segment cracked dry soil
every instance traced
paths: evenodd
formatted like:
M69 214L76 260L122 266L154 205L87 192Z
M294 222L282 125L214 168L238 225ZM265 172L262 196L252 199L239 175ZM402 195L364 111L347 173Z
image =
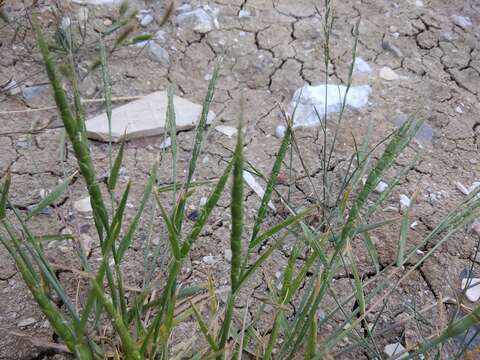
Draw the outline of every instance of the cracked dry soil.
M480 104L480 4L474 0L425 0L420 7L412 0L394 2L389 0L334 1L335 22L331 39L331 62L326 75L322 47L322 10L317 14L313 0L233 0L186 1L194 7L207 4L218 9L219 28L202 35L169 21L162 29L171 63L167 68L153 61L138 47L122 47L109 59L114 96L142 95L175 84L176 94L201 104L216 58L223 56L218 85L212 107L217 115L217 124L236 126L241 94L246 100L246 158L264 172L269 172L280 141L274 135L275 127L283 121L277 103L287 105L295 90L305 84L323 84L327 75L330 83L342 84L347 81L353 41L351 33L360 19L358 53L374 69L371 75L354 75L353 85L369 84L372 88L368 107L359 112L348 111L343 122L331 172L345 170L354 145L352 138L360 139L370 118L375 122L374 140L380 140L394 128L395 119L403 114L424 118L434 131L431 141L416 142L396 161L396 170L407 164L415 150L422 148L422 159L389 199L390 206L397 207L400 193L410 196L418 189L420 196L412 218L419 223L411 233L409 244L414 245L464 196L454 187L457 181L469 185L480 178ZM10 166L13 175L11 200L22 211L39 201L39 189L51 189L64 174L74 172L76 164L69 147L63 147L60 120L55 110L9 113L4 111L50 106L53 102L50 91L46 90L41 96L26 100L17 95L0 94L0 175ZM35 305L6 251L0 247L0 359L31 359L64 358L34 345L26 337L12 336L11 330L49 342L55 342L56 338ZM386 326L402 318L411 306L423 307L444 296L452 296L459 290L460 272L469 266L477 239L466 229L446 244L403 284L393 295L381 322ZM16 21L0 27L0 71L2 83L13 75L18 83L45 84L47 80L21 1L12 1L10 7ZM202 282L212 272L218 289L228 285L228 265L222 250L228 248L229 220L228 197L223 197L203 235L194 248L181 276L182 283ZM86 196L83 180L75 178L70 190L49 212L31 220L31 229L40 234L70 231L80 236L93 236L92 220L71 212L73 202ZM122 179L123 187L128 178L134 179L127 218L135 211L150 166L157 156L160 136L127 142ZM219 176L225 164L226 148L233 148L233 141L212 128L205 142L196 179L212 179ZM47 254L58 267L58 275L73 297L86 282L67 269L79 266L71 245L55 244L47 247ZM306 129L297 134L306 163L315 183L319 183L321 143L317 129ZM143 225L124 263L125 282L137 287L142 277L143 248L149 229ZM383 268L395 260L399 227L392 226L372 234ZM108 7L89 6L86 43L94 43L105 19L115 17L117 12ZM292 201L301 207L311 198L312 188L300 166L295 166ZM193 140L193 131L178 133L179 149L177 169L183 177ZM102 98L101 75L96 72L80 81L84 98ZM100 178L108 168L107 144L91 141L91 150ZM278 251L262 272L272 278L287 263L288 245ZM363 277L371 276L375 271L361 242L353 245ZM243 308L248 295L266 292L263 275L258 273L240 298L236 307ZM404 334L407 342L418 339L417 329L399 327L385 334L385 343L396 341ZM83 75L96 56L95 46L86 46L76 59ZM245 196L247 224L251 224L260 200L251 190ZM338 293L349 290L348 274L339 274L332 286ZM135 1L139 9L151 7L158 18L166 11L162 4ZM379 70L385 66L392 68L401 78L390 82L379 77ZM164 163L159 183L169 184L172 165L168 157ZM464 29L452 21L452 14L468 16L473 25ZM45 1L39 1L44 25L54 18ZM168 257L168 247L166 243L157 267L164 270ZM194 193L191 203L195 207L209 188ZM24 318L35 318L35 324L19 329L17 324ZM193 334L194 322L183 325L178 334ZM161 245L165 243L161 225L155 225L154 231ZM379 211L376 220L397 216L398 212ZM68 13L75 14L80 6L66 2L63 6ZM99 257L98 243L93 245L89 258L93 261ZM102 110L101 105L88 105L87 114L94 114ZM274 224L282 218L281 214L270 214L268 222ZM202 260L205 255L213 255L217 260L209 265ZM251 17L239 18L239 10L250 10ZM155 32L157 26L154 20L145 30ZM280 192L286 192L288 183L278 185ZM65 163L60 162L60 149L65 151ZM266 312L265 322L272 316Z

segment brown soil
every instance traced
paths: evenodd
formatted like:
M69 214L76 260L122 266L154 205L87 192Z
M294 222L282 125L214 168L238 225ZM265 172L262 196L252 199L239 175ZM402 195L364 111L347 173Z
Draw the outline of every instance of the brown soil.
M424 0L424 7L417 7L414 0L398 1L334 1L335 22L331 40L332 56L329 74L329 83L346 83L353 42L351 31L360 18L358 55L369 63L374 71L371 75L354 75L354 84L368 84L373 88L368 107L359 112L348 111L342 125L332 173L344 171L353 148L352 134L358 142L370 118L375 122L374 140L380 140L394 128L395 118L402 114L423 118L433 128L433 140L414 143L397 161L396 170L408 163L414 149L423 148L422 159L389 199L389 206L398 207L399 194L411 195L419 190L419 201L412 220L419 222L408 242L413 244L437 224L448 211L464 197L455 187L457 181L467 185L480 180L480 123L478 119L480 86L480 7L475 0ZM287 105L296 89L304 84L322 84L325 80L322 44L322 19L310 0L218 0L203 2L218 10L219 28L203 35L175 26L170 20L163 28L171 63L168 68L153 61L138 47L122 47L109 59L114 96L143 95L175 84L176 94L198 103L202 102L215 61L219 56L223 57L213 108L217 115L217 124L235 126L238 120L240 96L246 99L246 158L265 173L269 172L280 141L274 135L276 126L283 121L277 103ZM77 168L69 147L63 167L59 155L62 131L56 110L5 114L13 110L51 106L53 102L50 91L28 102L17 95L0 94L0 176L10 165L13 177L11 201L23 211L39 201L39 190L53 188L64 172L71 173ZM0 247L0 314L1 324L0 359L45 359L53 353L28 341L28 336L47 342L56 342L52 331L35 305L6 251ZM477 239L466 229L436 253L395 292L380 325L388 325L405 315L413 303L420 309L443 296L453 296L459 289L461 271L469 266ZM46 78L21 1L6 4L13 21L7 25L0 23L0 84L12 77L19 83L46 84ZM227 285L229 265L222 252L228 247L229 219L229 198L224 196L202 238L195 246L181 276L183 283L203 282L211 272L219 289ZM49 214L41 215L30 221L33 231L40 234L52 234L67 229L77 234L95 234L91 220L71 213L73 202L86 196L83 180L76 178L70 190ZM132 214L138 205L149 169L157 155L160 136L127 142L122 188L129 178L134 180L130 201ZM211 128L201 155L196 179L213 179L221 174L227 154L225 147L233 148L234 141ZM309 172L319 184L321 142L313 130L299 130L298 137ZM140 285L144 240L148 234L146 226L141 228L125 264L125 280L132 286ZM372 235L383 267L395 260L399 227L393 226ZM94 44L98 36L94 29L103 28L105 19L115 17L117 10L96 6L89 8L87 44ZM68 245L55 244L46 251L52 260L67 267L77 267L76 256ZM179 149L177 168L183 177L193 141L193 131L178 133ZM84 98L102 98L101 74L95 72L81 80ZM294 204L301 207L312 190L301 170L295 172ZM108 169L107 144L91 141L91 151L100 176ZM286 247L278 251L264 270L271 278L286 265L288 251ZM260 274L254 278L237 304L241 315L248 294L265 292L264 277ZM353 243L363 276L371 276L373 269L362 243ZM97 57L95 46L86 46L78 54L79 69L86 69ZM245 196L247 224L251 225L260 200L251 190ZM78 285L85 282L66 270L58 272L74 297ZM164 270L169 254L162 226L154 228L163 247L158 267ZM419 329L397 328L385 335L384 342L398 341L404 332L411 334ZM392 68L402 78L389 82L380 78L379 71L384 65ZM339 293L351 291L347 275L339 275L333 286ZM162 4L135 1L140 9L152 7L158 21L165 10ZM469 16L473 25L465 30L451 21L454 14ZM38 6L44 25L55 19L45 1ZM160 183L170 183L171 160L163 160ZM203 189L192 196L191 205L196 208L209 189ZM62 8L74 18L80 6L68 3ZM25 318L34 318L36 323L21 329L16 325ZM387 42L401 50L401 56L385 49L381 42ZM187 335L195 328L192 322L178 330ZM87 114L102 111L101 105L88 105ZM250 10L252 17L238 18L240 9ZM217 260L207 265L201 258L213 254ZM271 214L268 223L279 222L282 214ZM377 218L390 218L399 213L380 212ZM89 258L98 259L99 248L97 243ZM145 30L154 33L158 26L154 20ZM407 341L422 339L415 333ZM28 335L23 337L12 335L12 331ZM198 1L187 1L195 7Z

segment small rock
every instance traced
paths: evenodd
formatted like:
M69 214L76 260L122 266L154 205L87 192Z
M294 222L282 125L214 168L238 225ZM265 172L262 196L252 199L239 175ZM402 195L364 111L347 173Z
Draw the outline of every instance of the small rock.
M169 53L162 47L155 42L153 41L149 41L148 44L148 54L151 59L165 66L169 66L170 64L170 60Z
M188 213L187 218L192 221L196 221L198 218L200 214L199 214L198 210L195 209Z
M199 205L201 206L205 206L208 200L207 197L201 197Z
M160 149L165 149L169 148L172 144L172 142L171 137L167 137L167 138L163 140L161 144L159 145Z
M38 192L38 197L39 195L40 199L44 199L49 193L49 191L45 189L40 189Z
M382 181L380 181L376 187L375 190L375 192L379 193L383 193L388 187L388 184Z
M461 106L457 106L455 109L455 111L459 114L463 114L463 110Z
M87 197L80 200L74 202L73 206L76 211L80 213L88 213L92 211L92 209L90 201L90 197Z
M10 96L18 95L21 91L20 87L19 87L14 79L11 79L3 88L2 90L7 92Z
M183 12L177 15L176 20L178 25L185 27L190 27L194 31L200 33L207 33L213 30L214 26L214 20L205 10L201 8L196 9L191 11Z
M216 263L217 261L215 257L211 255L206 255L208 256L204 256L202 259L203 262L209 265L212 265Z
M380 71L379 75L380 75L381 78L385 80L390 81L398 80L399 78L398 74L395 73L395 71L388 67L383 67Z
M112 25L113 23L111 19L107 18L105 20L104 18L103 24L108 27Z
M402 356L397 356L407 350L405 348L402 344L398 343L395 343L391 344L385 345L384 352L388 357L393 358L396 360L404 359L409 357L409 353L405 352Z
M158 91L150 94L140 99L115 108L112 112L112 116L115 120L112 124L111 132L113 141L117 142L121 140L126 130L126 139L129 139L163 134L166 127L166 112L168 101L168 96L166 91ZM186 130L190 129L196 125L200 117L202 106L191 102L175 95L173 98L176 115L176 122L177 130ZM108 141L108 119L105 112L88 120L85 123L88 137L94 139L102 141ZM216 116L213 112L209 112L206 124L210 124Z
M286 131L286 127L283 125L278 125L275 129L275 136L279 139L283 139L284 136Z
M22 328L25 327L30 326L36 323L37 321L36 319L32 318L26 318L22 320L17 324L17 326Z
M250 11L245 9L241 9L238 14L238 17L241 18L247 18L251 17L251 13Z
M236 135L238 130L237 129L237 128L229 126L220 125L215 127L215 130L225 135L229 138L232 138L232 136Z
M358 56L355 60L353 69L354 73L363 73L368 74L372 73L372 69L368 63L366 61L359 57Z
M410 226L411 229L415 229L418 224L418 221L414 221Z
M147 14L143 16L140 21L140 25L143 27L147 27L149 24L153 22L154 18L151 14Z
M231 249L225 249L224 253L224 257L226 261L230 263L232 258L232 253Z
M365 107L368 103L369 96L372 90L370 86L366 85L350 87L347 95L347 86L339 85L329 84L331 85L325 85L311 86L307 85L300 88L295 91L289 109L292 114L295 108L295 112L294 127L300 127L317 126L323 119L325 112L325 106L327 114L334 113L341 111L344 101L347 107L358 109ZM327 104L324 103L327 98Z
M419 7L423 7L424 5L423 1L421 0L416 0L415 3L416 6Z
M419 249L417 249L416 252L417 255L422 256L425 254L424 251L423 251Z
M392 54L398 58L403 58L404 56L402 52L399 48L388 41L386 40L385 39L382 43L382 48L387 51L391 52ZM392 35L394 38L398 38L400 34L398 32L394 32Z
M460 27L465 30L473 25L471 21L470 18L458 15L452 15L452 17L451 17L454 24Z
M478 278L463 278L462 281L462 290L464 290L465 294L469 301L474 302L478 301L480 298L480 279Z
M411 201L407 195L401 194L400 197L400 209L403 211L409 208Z

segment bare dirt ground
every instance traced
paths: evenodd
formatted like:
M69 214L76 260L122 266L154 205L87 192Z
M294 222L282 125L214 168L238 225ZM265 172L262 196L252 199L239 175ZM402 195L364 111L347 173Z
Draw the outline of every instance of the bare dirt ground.
M331 41L332 49L329 82L339 84L347 82L353 42L352 29L360 19L358 55L369 63L373 70L370 75L354 75L354 85L371 85L372 91L368 106L361 111L348 111L342 127L332 172L343 170L353 149L352 135L359 139L369 119L375 120L375 140L383 138L404 115L423 118L434 132L431 140L420 139L413 147L422 147L422 159L388 201L397 209L400 193L410 196L418 189L420 195L413 219L418 222L410 240L412 244L437 224L443 215L464 197L455 187L457 181L467 185L480 180L480 104L480 4L474 0L424 0L423 5L413 0L396 1L384 0L334 1L335 21ZM215 61L222 56L218 88L215 94L213 109L217 115L216 124L236 125L241 94L246 100L246 158L267 174L280 141L274 136L276 126L283 121L277 103L287 105L296 89L305 84L325 83L322 42L322 19L310 0L236 0L196 1L183 1L195 7L207 5L217 10L218 28L202 35L169 21L163 28L163 40L157 40L170 54L170 66L150 60L146 50L135 46L122 47L109 59L114 96L143 95L175 84L176 94L198 103L202 102ZM13 176L12 200L22 211L39 202L39 189L51 189L64 174L74 172L76 164L67 147L66 162L62 165L59 154L62 147L60 120L55 110L14 113L10 111L54 105L49 88L44 86L41 94L30 99L5 93L0 95L0 176L11 166ZM47 359L52 353L11 332L24 334L46 342L55 342L55 337L31 298L6 251L0 247L0 359ZM460 272L469 266L476 243L475 237L466 228L431 258L395 293L383 319L385 325L399 319L412 304L422 307L444 296L453 296L460 288ZM47 80L26 19L24 4L13 1L8 7L13 22L0 25L0 71L2 84L13 76L18 85L45 85ZM228 199L223 199L182 274L184 283L203 282L211 272L219 289L228 285L228 264L223 251L228 247ZM91 220L71 211L73 202L86 196L82 180L76 178L70 192L51 211L32 220L32 228L39 233L56 233L68 229L76 234L93 235ZM87 44L76 59L82 75L81 87L83 98L102 98L101 75L97 72L85 76L85 71L98 55L93 43L99 38L95 32L117 16L116 8L89 6ZM129 203L134 212L150 167L156 157L162 136L127 142L122 182L134 178L134 190ZM224 147L233 148L234 140L212 129L209 133L200 160L197 179L213 179L220 175L228 155ZM311 175L319 177L321 141L317 140L317 129L299 130L298 137ZM126 281L133 286L139 285L143 260L143 243L149 230L143 227L129 254L125 267ZM395 260L399 227L373 234L383 267ZM298 206L304 205L312 191L303 171L296 166L294 199ZM75 256L70 247L57 244L48 250L53 261L68 268L76 266ZM180 177L188 161L193 139L192 130L178 133ZM156 20L140 30L155 33L166 7L164 3L135 1L139 9L151 9ZM91 149L100 176L108 170L107 144L91 141ZM278 251L266 270L271 277L287 263L287 248ZM355 248L364 278L375 272L360 242ZM67 269L58 271L74 296L77 286L86 285ZM251 191L245 195L247 222L252 223L252 212L259 204L259 198ZM165 253L157 266L164 269L168 255L163 231L160 225L153 230L160 243L165 243ZM391 67L400 77L392 82L378 76L383 66ZM54 18L46 1L38 5L44 25ZM398 328L387 335L385 341L395 341L415 330ZM259 275L251 281L250 292L265 292L264 279ZM81 6L66 1L61 7L74 19ZM171 164L166 158L160 183L169 184ZM348 287L348 273L336 279L335 288L340 292ZM454 23L452 15L468 16L472 25L462 27ZM397 168L406 164L414 151L410 149L397 162ZM87 114L97 114L103 107L99 104L87 106ZM193 196L192 209L196 206L206 191ZM181 329L185 334L194 333L194 322ZM271 214L269 222L274 223L281 219L281 214ZM35 320L21 328L18 323L30 317ZM389 218L399 213L386 211L378 217ZM96 245L89 257L93 260L100 255ZM239 17L240 10L248 10L251 16ZM245 296L237 303L238 309L245 306ZM207 255L213 255L214 261L204 261Z

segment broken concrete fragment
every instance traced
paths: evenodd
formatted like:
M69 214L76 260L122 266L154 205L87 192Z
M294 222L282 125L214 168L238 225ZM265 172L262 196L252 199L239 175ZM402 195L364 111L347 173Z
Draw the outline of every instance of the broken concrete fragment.
M232 136L236 135L238 130L237 129L237 128L229 126L220 125L215 127L215 130L225 135L230 138L232 138Z
M249 172L244 170L243 173L243 177L245 181L254 192L262 199L264 195L265 191L262 187L256 180L253 175ZM277 211L271 200L268 204L268 205L273 211Z
M369 85L355 86L350 87L347 95L347 87L342 85L335 85L304 86L298 89L294 94L290 107L290 114L295 110L294 127L305 127L318 125L325 115L330 113L339 112L342 108L344 100L346 106L351 108L358 109L365 107L368 103L368 99L371 89Z
M164 133L166 124L166 114L168 99L167 92L163 91L159 91L150 94L140 99L113 109L112 114L112 123L111 128L112 141L118 142L123 138L124 132L126 140L135 138L158 135ZM180 97L174 96L173 100L176 114L176 122L177 130L184 130L192 128L196 125L200 118L202 106ZM87 136L92 139L103 141L108 141L109 135L108 120L105 112L86 121ZM214 112L209 112L207 119L207 124L211 123L215 117Z
M409 353L408 353L403 345L399 343L395 343L391 344L385 345L384 352L389 358L393 358L397 360L404 359L409 357ZM403 353L403 355L399 356L399 355Z
M469 301L474 302L478 301L480 298L480 279L478 278L463 278L462 281L462 290L465 291L465 294Z
M380 75L381 78L388 81L392 81L397 80L400 78L398 74L395 73L395 71L388 67L383 67L380 71L379 75Z

